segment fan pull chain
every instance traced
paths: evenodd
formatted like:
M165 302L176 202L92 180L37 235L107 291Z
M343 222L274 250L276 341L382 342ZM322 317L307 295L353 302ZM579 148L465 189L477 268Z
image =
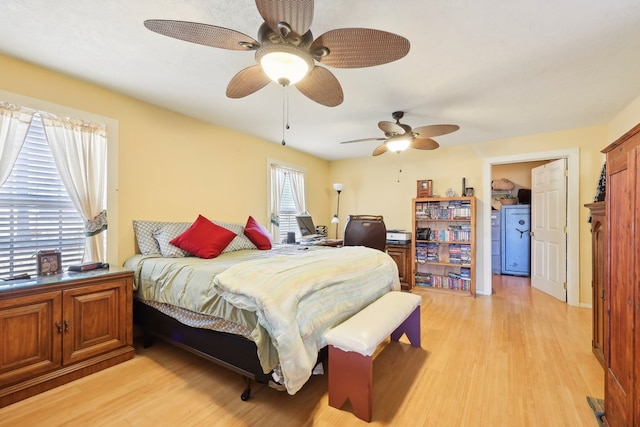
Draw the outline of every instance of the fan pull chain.
M400 156L400 153L396 153L398 154L398 168L397 183L400 183L400 175L402 172Z
M281 143L283 146L286 145L285 136L285 131L290 128L289 123L289 101L288 97L287 86L283 86L283 101L282 124L282 141Z

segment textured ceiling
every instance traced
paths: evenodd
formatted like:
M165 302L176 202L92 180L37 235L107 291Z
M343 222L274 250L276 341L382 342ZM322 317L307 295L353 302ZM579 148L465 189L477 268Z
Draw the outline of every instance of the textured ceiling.
M640 94L640 2L636 0L481 0L418 0L396 1L353 0L317 0L311 30L316 37L328 30L351 27L367 27L400 34L411 41L409 55L393 63L362 69L330 69L343 86L344 103L332 108L313 103L294 88L288 88L290 129L285 134L286 145L329 160L369 156L378 143L372 142L339 145L339 141L383 136L376 123L391 119L392 111L405 110L403 122L415 127L446 122L460 125L459 132L435 138L442 146L473 143L510 137L604 124ZM144 28L143 20L153 18L200 22L234 29L255 38L262 21L253 0L65 0L54 2L43 0L25 0L0 3L0 53L68 74L168 109L280 144L283 134L283 89L274 83L242 99L228 99L225 94L227 84L237 71L255 64L253 53L211 48L161 36Z

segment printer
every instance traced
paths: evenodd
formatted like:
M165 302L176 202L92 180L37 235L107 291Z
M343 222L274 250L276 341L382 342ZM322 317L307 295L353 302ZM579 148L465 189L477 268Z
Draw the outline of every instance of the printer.
M402 230L387 230L386 235L386 244L408 244L412 241L412 236L411 232L406 231Z

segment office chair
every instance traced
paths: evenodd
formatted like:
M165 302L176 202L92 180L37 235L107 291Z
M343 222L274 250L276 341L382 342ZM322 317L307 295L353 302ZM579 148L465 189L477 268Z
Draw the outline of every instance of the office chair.
M344 231L343 246L364 246L373 248L381 251L385 251L386 245L386 227L382 216L368 215L349 215Z

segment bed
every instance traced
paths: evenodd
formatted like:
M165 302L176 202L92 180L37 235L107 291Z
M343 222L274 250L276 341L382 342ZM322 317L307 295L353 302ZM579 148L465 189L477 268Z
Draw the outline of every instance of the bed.
M241 396L243 400L249 399L251 379L294 395L309 379L326 344L324 333L333 326L342 322L386 293L400 288L396 263L385 253L374 249L358 246L337 248L276 245L268 249L258 241L246 239L245 228L249 228L250 217L246 224L214 223L233 232L234 237L215 257L202 258L166 244L187 231L194 223L167 223L144 221L133 222L140 253L127 259L124 266L134 271L134 321L147 337L152 336L161 338L240 373L248 384Z

